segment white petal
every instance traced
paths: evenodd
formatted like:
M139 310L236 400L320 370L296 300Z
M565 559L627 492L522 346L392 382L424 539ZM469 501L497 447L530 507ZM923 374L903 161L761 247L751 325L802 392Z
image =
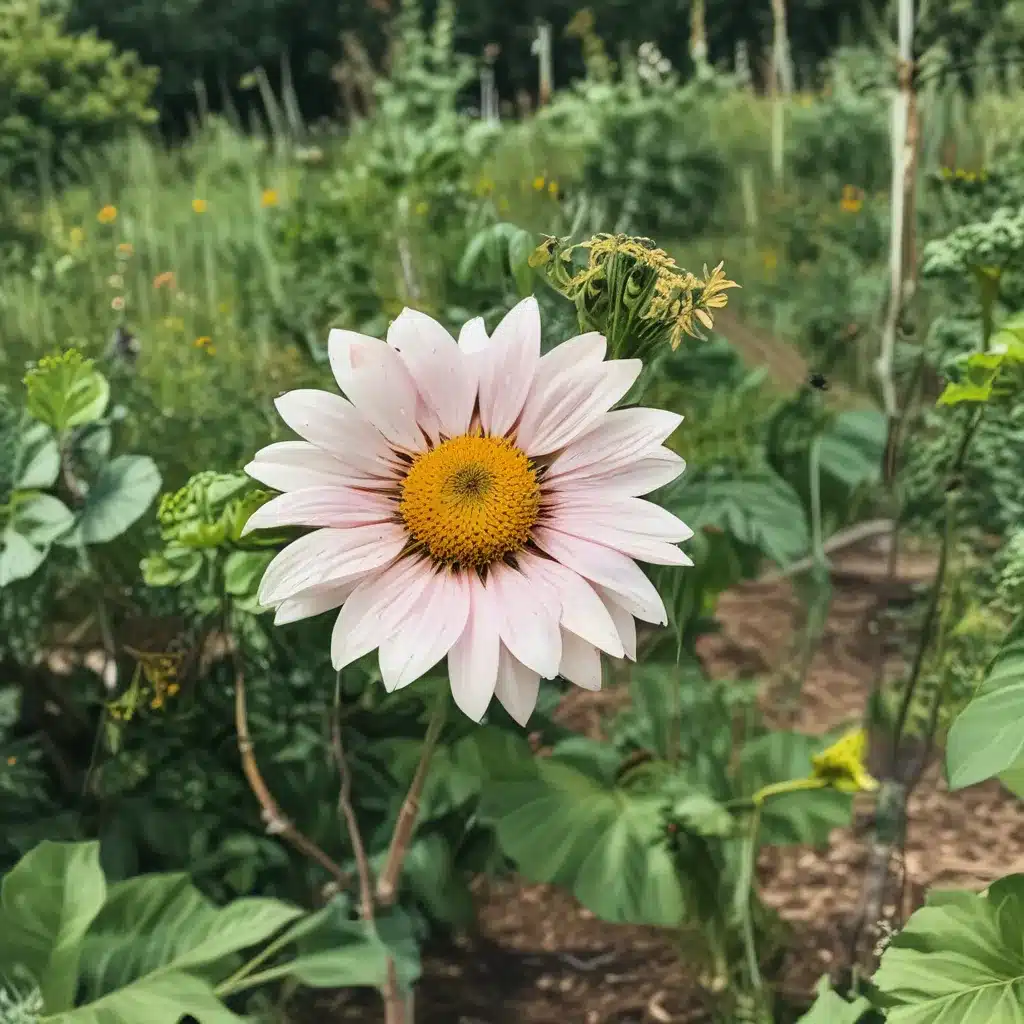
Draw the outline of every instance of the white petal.
M472 574L468 578L470 586L470 613L463 634L450 650L448 657L449 674L453 697L457 706L473 721L479 722L485 713L496 688L500 648L498 615L492 599L478 578Z
M569 522L574 518L583 523L616 528L671 543L686 541L694 535L692 529L665 508L640 498L617 495L606 496L596 487L589 493L560 493L558 487L553 487L546 509L552 516ZM555 526L571 533L575 531L564 526Z
M331 368L341 388L359 412L392 444L411 452L419 452L425 448L425 440L416 420L418 393L412 377L398 353L383 341L353 332L335 329L329 334L328 351Z
M436 417L442 432L450 438L464 434L469 426L476 395L476 375L468 370L465 357L455 340L443 326L425 314L406 308L391 325L387 337L388 344L400 353L420 393Z
M636 559L654 564L689 566L693 564L691 559L683 552L672 544L611 522L601 521L594 516L570 510L550 513L545 521L550 528L568 536L591 542L622 553Z
M355 469L338 458L306 441L287 441L274 443L259 450L244 470L247 474L268 487L281 491L293 491L307 488L352 485L376 489L392 488L397 479L383 476L371 477Z
M548 381L544 380L542 366L532 393L526 404L517 437L517 444L530 456L545 455L564 447L587 432L605 413L629 391L643 368L642 360L619 360L567 371Z
M612 494L627 496L645 495L670 483L685 471L686 464L682 457L667 448L658 447L650 454L628 465L613 469L606 473L597 472L596 466L593 473L556 478L553 482L560 492L594 492L605 495Z
M540 359L539 366L538 379L550 379L568 369L600 364L606 355L606 340L599 332L590 332L564 341L553 348Z
M631 408L606 412L596 426L570 445L554 459L546 474L548 481L567 476L578 476L590 473L604 473L627 466L639 459L648 455L666 439L682 421L682 416L665 410L642 408Z
M354 470L375 475L386 475L396 463L395 455L379 431L361 415L351 403L341 396L314 389L297 389L280 396L275 401L275 405L284 422L305 440L328 452Z
M490 340L486 332L485 324L482 317L477 317L465 323L459 333L458 344L463 353L468 355L481 352L489 346Z
M500 650L498 671L495 695L508 713L520 726L525 726L535 708L539 693L540 675L518 662L509 652L503 644Z
M591 584L575 571L556 561L526 552L522 552L516 557L521 570L531 581L538 578L548 583L555 589L561 604L561 625L612 656L622 658L624 651L616 625L604 603Z
M568 630L562 630L562 657L559 670L560 675L582 688L593 691L600 690L602 681L602 670L599 650Z
M533 531L536 544L548 554L593 582L605 587L614 593L618 602L635 616L645 621L663 625L667 623L667 614L662 600L655 587L633 560L618 551L541 526Z
M530 389L540 358L540 322L539 309L535 298L529 297L516 305L497 326L479 362L479 404L481 424L487 433L498 436L508 433L517 420Z
M315 487L281 494L257 509L247 521L243 531L243 536L254 530L290 526L313 527L351 527L387 522L395 516L397 509L395 501L388 496L377 492L364 491L349 487Z
M637 658L637 645L636 622L632 614L619 604L614 593L595 583L594 587L612 618L620 637L626 658L635 662Z
M364 581L355 588L341 609L332 634L331 650L333 667L339 671L378 646L400 628L405 618L429 583L433 568L426 559L413 557L399 560L382 573Z
M499 617L499 629L502 641L516 659L546 678L555 678L562 650L558 623L561 609L557 594L546 582L537 579L531 580L518 571L498 562L490 568L486 584Z
M338 585L312 588L285 600L277 606L274 619L275 625L282 625L318 615L341 606L360 580L354 580L347 583Z
M432 576L398 630L380 644L379 663L384 685L389 692L404 687L419 678L446 656L465 628L470 608L469 583L466 575L440 572Z
M265 571L259 590L259 601L264 606L277 604L303 590L333 582L342 583L382 567L399 555L407 540L404 528L394 524L380 524L346 529L325 528L306 535L289 544L277 554Z
M625 657L635 662L637 658L637 645L636 622L632 614L623 607L616 599L617 595L595 583L594 587L614 622L623 646Z

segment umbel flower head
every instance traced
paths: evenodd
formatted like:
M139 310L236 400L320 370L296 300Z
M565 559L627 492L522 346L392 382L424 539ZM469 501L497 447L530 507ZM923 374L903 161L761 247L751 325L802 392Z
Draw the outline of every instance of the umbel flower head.
M713 310L727 306L726 290L740 286L725 277L722 263L709 272L705 265L702 279L682 268L649 238L600 234L583 243L568 245L568 239L549 237L532 254L529 265L542 268L552 286L575 303L580 324L605 333L613 356L631 355L647 358L666 343L675 351L686 335L705 340L698 325L713 329ZM587 253L586 265L578 266L579 252Z
M537 700L540 679L561 676L588 690L601 687L600 653L636 659L635 619L665 624L664 602L634 559L657 564L693 564L675 545L693 535L691 529L665 510L639 497L670 482L684 470L684 461L662 445L682 419L674 413L641 407L609 411L627 393L642 369L640 360L605 360L606 340L597 332L574 337L541 357L539 306L529 297L508 313L489 338L480 318L465 324L457 340L429 316L407 309L391 324L385 341L342 330L331 331L328 348L331 367L345 397L317 390L295 390L277 399L277 410L303 440L275 443L259 452L245 470L264 485L285 492L254 512L245 529L313 527L274 557L261 582L259 602L276 608L276 623L298 620L341 606L332 635L332 662L338 670L378 648L381 675L388 691L409 685L446 657L453 698L467 716L479 722L494 695L518 723L525 724Z

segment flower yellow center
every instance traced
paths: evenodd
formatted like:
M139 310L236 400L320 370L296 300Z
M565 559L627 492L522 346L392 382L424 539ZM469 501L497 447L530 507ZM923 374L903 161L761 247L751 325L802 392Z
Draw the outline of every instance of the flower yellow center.
M415 459L401 487L400 514L410 534L437 562L449 565L483 567L525 547L539 512L541 492L534 469L526 455L504 438L462 436L450 439Z

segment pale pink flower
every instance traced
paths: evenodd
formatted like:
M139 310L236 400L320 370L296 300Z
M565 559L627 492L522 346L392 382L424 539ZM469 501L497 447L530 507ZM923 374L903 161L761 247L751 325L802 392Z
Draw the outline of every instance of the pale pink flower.
M642 370L640 360L604 361L605 339L596 332L575 337L541 357L538 303L531 297L516 305L488 338L481 318L465 324L457 341L436 320L407 308L390 326L386 342L344 330L330 332L329 361L344 397L316 390L291 391L276 401L283 420L303 438L263 448L246 468L250 476L283 493L253 513L246 530L292 526L316 528L283 549L266 570L258 596L281 624L341 607L333 630L331 659L338 670L377 648L384 685L390 691L410 684L447 656L452 694L461 711L479 722L494 695L518 723L525 724L536 704L540 679L561 676L588 690L601 688L601 653L636 660L635 620L665 624L664 602L634 559L657 564L693 564L675 545L693 532L670 512L639 497L676 479L686 464L662 444L683 418L671 412L640 407L609 411L625 395Z

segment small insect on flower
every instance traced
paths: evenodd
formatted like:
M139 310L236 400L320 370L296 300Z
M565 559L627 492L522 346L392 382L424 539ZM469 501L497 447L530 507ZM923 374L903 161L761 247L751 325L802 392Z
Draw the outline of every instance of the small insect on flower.
M819 372L814 372L809 375L808 382L811 387L822 392L828 390L830 385L825 375Z
M102 207L97 214L97 221L102 224L109 224L114 222L118 215L118 211L116 207L108 204Z

